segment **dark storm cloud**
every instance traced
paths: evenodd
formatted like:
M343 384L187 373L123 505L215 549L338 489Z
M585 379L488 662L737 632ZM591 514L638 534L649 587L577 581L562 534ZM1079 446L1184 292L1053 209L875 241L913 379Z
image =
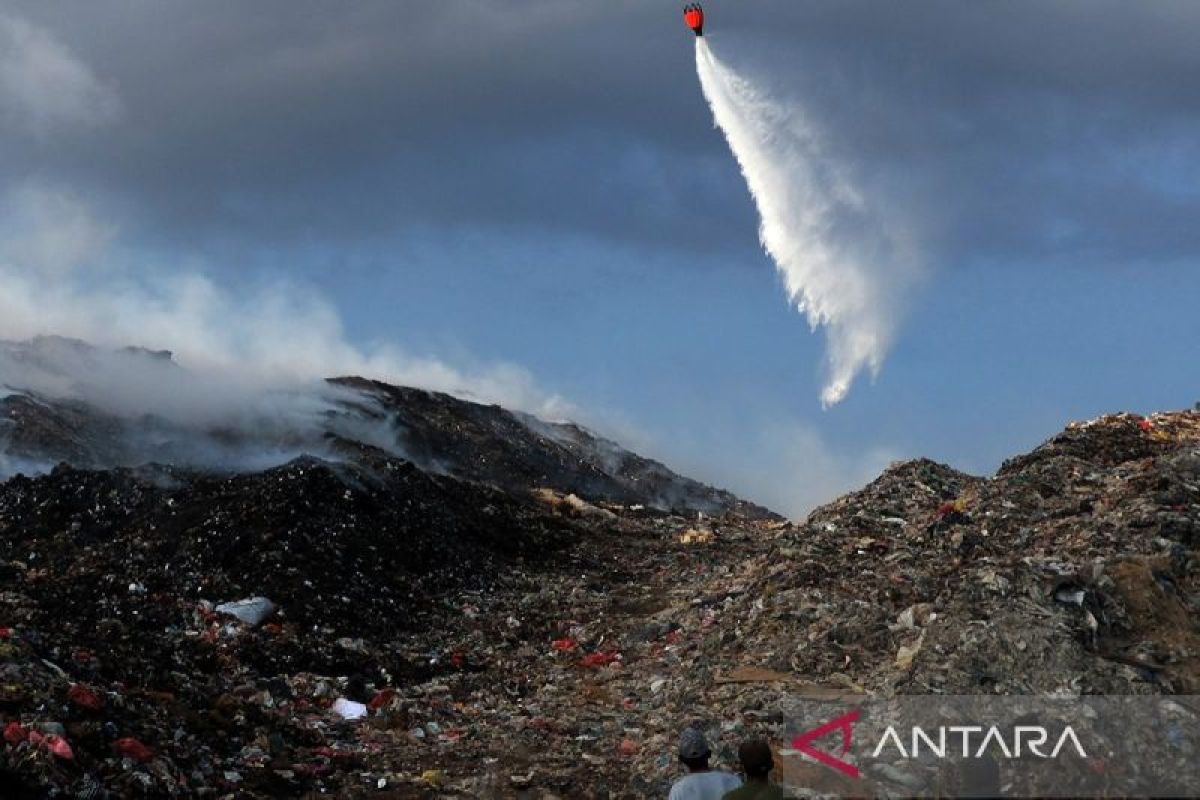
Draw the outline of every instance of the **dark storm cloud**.
M263 2L98 2L70 5L14 4L6 11L50 32L119 97L119 116L108 124L66 127L49 136L2 128L3 177L59 181L107 198L148 236L195 243L213 236L263 242L302 235L326 242L422 227L497 226L530 232L555 231L656 246L718 250L751 242L755 224L748 198L696 86L690 37L678 19L678 3L470 2L391 3ZM1196 166L1200 126L1200 51L1193 45L1200 4L1159 2L711 3L709 32L732 63L765 75L773 89L804 102L834 155L858 172L863 188L909 210L937 261L1085 255L1099 260L1180 258L1198 246Z

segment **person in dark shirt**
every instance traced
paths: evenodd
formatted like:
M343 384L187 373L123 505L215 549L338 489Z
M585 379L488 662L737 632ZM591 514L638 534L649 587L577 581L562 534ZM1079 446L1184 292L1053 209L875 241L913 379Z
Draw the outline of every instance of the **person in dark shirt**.
M721 800L783 800L784 794L780 787L771 785L768 776L774 765L772 753L768 743L762 740L749 740L742 743L739 748L739 758L745 778L744 785L725 794Z

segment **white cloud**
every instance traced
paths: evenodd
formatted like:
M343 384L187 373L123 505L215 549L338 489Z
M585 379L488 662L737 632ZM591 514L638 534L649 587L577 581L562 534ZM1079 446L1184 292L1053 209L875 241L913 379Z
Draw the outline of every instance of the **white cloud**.
M13 15L0 14L0 115L34 134L44 134L62 126L79 124L96 125L109 122L119 114L120 104L116 91L101 82L86 65L49 31Z

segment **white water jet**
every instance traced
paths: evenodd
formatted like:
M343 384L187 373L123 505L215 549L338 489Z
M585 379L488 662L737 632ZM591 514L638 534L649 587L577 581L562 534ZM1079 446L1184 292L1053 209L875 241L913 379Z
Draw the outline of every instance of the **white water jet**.
M706 38L696 38L697 69L703 93L740 166L760 215L760 240L779 270L789 297L812 325L826 328L828 373L820 398L826 408L844 399L855 377L866 367L875 376L893 339L900 315L904 292L919 275L906 230L891 223L859 190L848 171L828 153L820 136L799 105L772 98L751 79L734 71L711 51Z

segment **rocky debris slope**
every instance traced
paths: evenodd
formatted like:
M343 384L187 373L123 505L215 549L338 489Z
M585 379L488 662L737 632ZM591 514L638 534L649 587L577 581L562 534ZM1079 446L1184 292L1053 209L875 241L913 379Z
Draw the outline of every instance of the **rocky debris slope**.
M263 475L190 482L171 474L62 472L0 489L4 587L0 602L0 711L12 737L0 753L0 779L28 795L293 797L636 798L663 796L678 772L671 748L682 726L696 723L708 730L720 766L732 766L736 744L751 733L786 742L797 698L936 693L1177 693L1197 691L1197 535L1200 531L1200 413L1116 415L1076 425L985 479L924 460L895 465L864 489L817 510L799 526L730 514L711 518L587 500L565 492L505 493L448 477L430 477L379 455L372 470L302 462ZM213 605L261 596L280 608L264 619L244 623L227 614L257 607ZM455 551L440 532L455 524L453 539L473 544ZM404 501L429 497L421 510L403 511Z

